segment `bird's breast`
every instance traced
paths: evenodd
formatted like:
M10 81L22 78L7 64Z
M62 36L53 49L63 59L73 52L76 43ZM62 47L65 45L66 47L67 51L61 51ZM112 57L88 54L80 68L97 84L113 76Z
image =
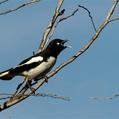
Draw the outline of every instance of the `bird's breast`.
M56 61L56 58L52 57L50 57L46 60L48 61L46 61L39 63L39 65L34 68L29 70L30 71L24 72L23 71L23 75L27 76L31 79L36 79L34 78L38 77L36 78L44 76L46 74L51 70L54 65Z

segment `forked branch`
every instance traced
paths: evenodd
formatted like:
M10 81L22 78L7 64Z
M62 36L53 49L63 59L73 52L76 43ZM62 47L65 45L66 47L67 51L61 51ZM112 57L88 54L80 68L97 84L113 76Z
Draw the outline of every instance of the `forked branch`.
M110 18L109 22L118 21L119 19L119 17L115 17L111 19Z
M50 34L57 20L57 19L60 15L60 10L62 5L64 1L65 0L59 0L59 2L56 9L54 14L51 20L51 21L43 34L43 36L39 47L37 51L37 53L41 52L45 47L45 46L47 43L49 34Z

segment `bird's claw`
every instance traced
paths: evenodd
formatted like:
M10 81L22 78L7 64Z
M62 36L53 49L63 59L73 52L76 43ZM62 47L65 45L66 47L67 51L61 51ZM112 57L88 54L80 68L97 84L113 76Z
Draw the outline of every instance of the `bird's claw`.
M48 83L48 77L46 75L44 78L46 83Z
M35 94L35 89L31 87L30 90L33 94L34 96Z

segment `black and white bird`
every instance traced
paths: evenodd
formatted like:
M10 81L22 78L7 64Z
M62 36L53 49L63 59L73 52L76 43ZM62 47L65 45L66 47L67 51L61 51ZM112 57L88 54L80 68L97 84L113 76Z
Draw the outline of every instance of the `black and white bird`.
M1 72L0 73L0 79L3 80L10 80L16 76L23 76L28 79L26 80L31 80L33 79L37 81L38 80L44 77L52 68L55 64L57 59L57 57L60 53L62 51L67 47L68 47L68 46L64 44L68 41L66 40L59 39L55 39L51 41L43 51L26 59L19 64L15 67L13 67L5 71Z

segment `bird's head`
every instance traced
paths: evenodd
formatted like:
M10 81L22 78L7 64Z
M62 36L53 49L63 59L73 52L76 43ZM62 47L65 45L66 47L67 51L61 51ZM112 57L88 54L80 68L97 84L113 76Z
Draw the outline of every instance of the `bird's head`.
M46 49L50 51L52 54L52 55L57 56L59 55L61 51L62 51L69 46L65 45L65 43L69 40L56 39L55 39L51 41L48 45Z

